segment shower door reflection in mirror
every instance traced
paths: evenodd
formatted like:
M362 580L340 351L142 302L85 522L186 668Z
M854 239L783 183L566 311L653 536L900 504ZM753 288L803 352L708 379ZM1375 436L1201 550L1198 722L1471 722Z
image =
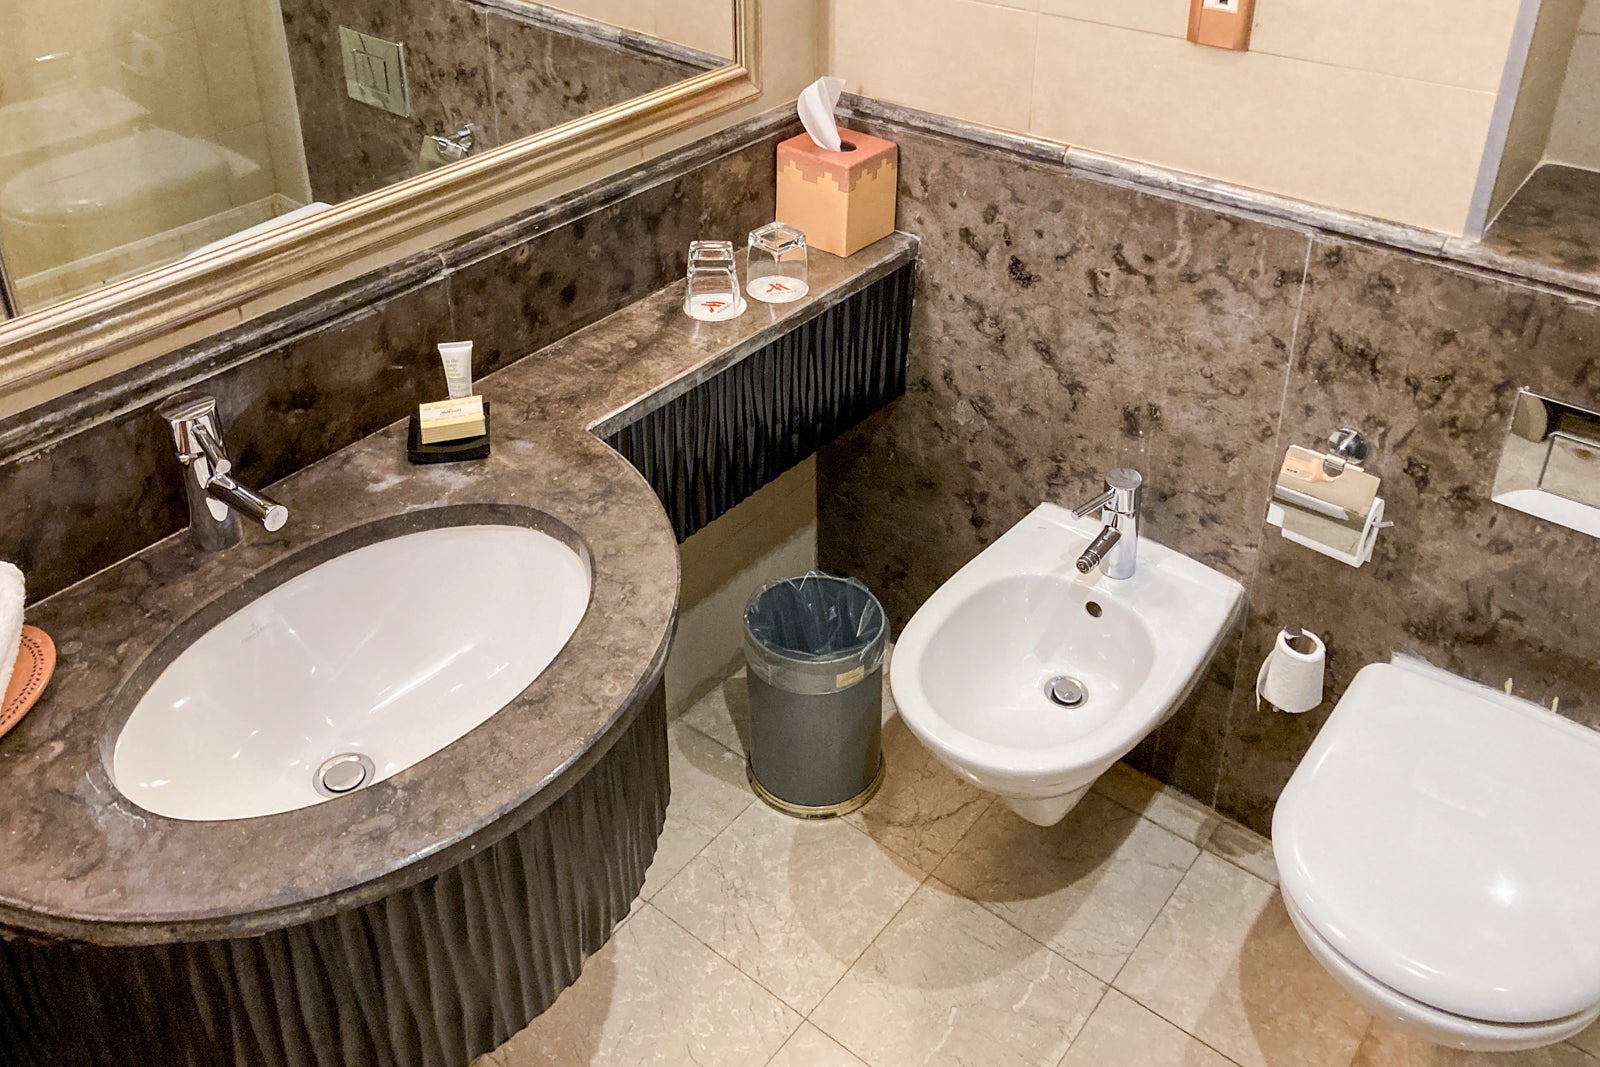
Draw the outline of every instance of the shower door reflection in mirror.
M237 235L275 225L626 101L730 62L734 16L730 0L566 0L559 6L506 0L0 0L0 284L15 315L213 248Z

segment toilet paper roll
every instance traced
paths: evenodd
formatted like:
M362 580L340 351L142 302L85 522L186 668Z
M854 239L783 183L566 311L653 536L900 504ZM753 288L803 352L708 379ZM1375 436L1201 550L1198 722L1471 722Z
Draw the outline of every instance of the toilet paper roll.
M1292 714L1302 714L1322 704L1325 668L1326 650L1320 638L1308 631L1301 631L1300 641L1311 644L1310 650L1302 652L1296 649L1288 630L1280 630L1272 650L1260 668L1256 687L1258 711L1264 702Z

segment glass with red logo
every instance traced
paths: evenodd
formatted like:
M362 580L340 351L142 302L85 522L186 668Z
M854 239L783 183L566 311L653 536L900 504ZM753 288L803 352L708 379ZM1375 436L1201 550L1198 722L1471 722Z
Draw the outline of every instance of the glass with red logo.
M808 291L806 236L800 231L780 222L774 222L750 233L748 241L747 277L746 290L752 298L769 303L786 303L801 299Z

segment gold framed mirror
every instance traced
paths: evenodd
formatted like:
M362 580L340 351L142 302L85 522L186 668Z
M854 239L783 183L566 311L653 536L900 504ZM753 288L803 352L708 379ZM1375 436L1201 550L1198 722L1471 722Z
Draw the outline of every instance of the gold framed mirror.
M451 142L463 132L446 111L423 130L420 173L363 192L328 207L292 213L224 238L159 266L0 321L0 417L23 410L370 271L401 257L517 214L579 184L640 159L644 146L760 96L758 0L704 0L668 6L705 13L727 5L732 61L488 149L461 153ZM519 0L472 0L477 8L504 15L520 6L547 9L546 19L584 21L582 0L555 0L534 6ZM357 74L367 83L391 87L380 40L377 45L344 37L340 46L369 52ZM345 85L353 99L398 113L399 99L362 99L353 75ZM618 26L618 41L636 44L649 33ZM523 64L537 78L539 63ZM72 59L50 53L44 60Z

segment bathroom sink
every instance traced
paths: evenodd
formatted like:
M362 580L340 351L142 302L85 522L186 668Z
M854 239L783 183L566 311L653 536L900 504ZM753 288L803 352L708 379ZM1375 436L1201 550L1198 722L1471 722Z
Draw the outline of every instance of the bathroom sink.
M262 816L307 807L382 781L453 743L513 700L549 665L578 626L590 598L587 562L564 543L540 531L512 524L444 527L395 537L336 556L272 589L213 626L181 651L138 699L115 743L110 772L118 788L142 809L177 819L211 821Z
M918 610L900 637L890 668L893 693L907 727L948 767L1005 800L1021 816L1045 826L1061 820L1094 780L1166 719L1189 694L1235 619L1244 594L1240 584L1171 549L1141 537L1134 576L1123 580L1079 573L1075 562L1101 526L1044 503L951 578Z

